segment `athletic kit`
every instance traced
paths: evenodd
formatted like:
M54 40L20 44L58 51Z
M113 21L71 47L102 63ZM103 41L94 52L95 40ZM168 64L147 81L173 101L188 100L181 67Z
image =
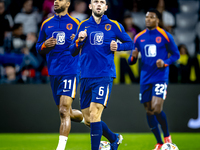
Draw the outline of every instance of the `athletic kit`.
M36 46L36 50L38 51L49 50L49 53L46 54L46 58L47 62L48 72L50 76L51 86L54 98L56 105L59 105L60 97L60 95L64 95L69 96L73 98L75 98L76 88L78 84L78 77L80 70L78 62L79 60L79 54L75 57L72 56L69 50L69 45L70 45L72 41L70 37L71 37L71 35L76 33L78 25L79 25L79 20L72 17L68 14L64 16L59 17L58 15L54 15L54 16L44 21L42 24L38 40ZM44 42L51 37L52 37L56 38L57 42L55 46L52 48L46 48Z
M123 43L118 43L118 51L129 50L133 50L133 43L131 39L125 31L122 25L116 21L108 19L106 15L103 15L100 24L97 24L92 16L88 19L81 22L78 28L76 36L73 41L73 45L70 46L70 50L73 56L77 55L80 50L81 56L80 54L81 78L81 109L87 108L90 102L102 103L105 107L108 102L112 86L113 78L116 78L116 74L114 60L114 52L110 50L110 44L112 40L116 41L118 40ZM87 36L85 40L79 43L78 36L79 32L84 30L87 32Z
M174 62L179 59L180 56L179 51L173 39L172 35L163 29L159 27L155 28L157 29L151 30L146 29L137 34L134 39L134 48L135 50L135 46L141 54L142 59L141 60L140 88L140 95L139 95L141 103L151 101L152 96L156 96L165 99L167 91L168 78L169 72L169 68L168 66ZM156 63L157 59L161 59L165 62L163 63L165 64L163 68L157 68ZM128 60L129 64L133 64L135 63L137 59L133 58L131 52L131 54ZM171 53L170 57L168 57L168 53Z

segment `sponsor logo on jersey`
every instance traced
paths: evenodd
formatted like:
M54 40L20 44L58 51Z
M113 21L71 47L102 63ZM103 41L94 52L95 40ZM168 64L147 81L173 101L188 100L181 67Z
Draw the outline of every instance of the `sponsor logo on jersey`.
M161 37L156 37L156 43L159 43L157 44L161 43L162 40Z
M91 45L102 45L103 43L104 37L104 33L100 31L95 31L97 32L91 32L90 35L90 41Z
M55 39L56 37L57 43L55 44L60 45L66 44L65 43L65 32L61 31L55 31L55 33L54 31L52 35Z
M143 42L146 40L144 39L139 40L142 42Z
M48 26L48 28L51 28L55 26L53 26Z
M68 23L66 26L67 29L70 30L74 27L73 26L71 23Z
M145 52L145 56L148 57L155 57L157 54L157 48L155 44L148 44L147 46L146 44L144 48Z
M105 27L105 28L106 31L110 31L111 29L111 25L110 24L106 24Z

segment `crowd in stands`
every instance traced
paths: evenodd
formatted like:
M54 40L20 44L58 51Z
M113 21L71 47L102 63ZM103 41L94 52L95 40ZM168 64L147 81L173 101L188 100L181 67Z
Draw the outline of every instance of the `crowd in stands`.
M188 1L182 0L131 0L127 1L119 0L108 0L109 9L106 13L108 17L121 23L131 38L134 39L136 34L145 29L145 13L150 8L156 8L162 15L162 19L159 26L172 34L179 49L181 55L179 60L174 64L170 66L170 73L169 78L171 83L200 83L200 4L199 0L192 0ZM0 84L23 83L49 83L49 78L46 64L45 57L36 52L35 47L41 24L44 20L54 15L53 5L55 0L0 0L0 21L1 25L0 32ZM133 67L127 64L127 58L130 52L121 52L116 54L116 58L115 60L118 79L114 83L139 83L140 61ZM90 16L91 13L88 7L90 0L71 0L71 5L69 9L69 14L74 17L82 21Z

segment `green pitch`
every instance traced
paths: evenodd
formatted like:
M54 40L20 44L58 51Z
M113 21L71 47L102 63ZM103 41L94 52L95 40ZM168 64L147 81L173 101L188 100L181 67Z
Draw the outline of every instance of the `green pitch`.
M29 134L10 134L2 133L4 134L0 134L0 150L55 150L58 142L58 134L37 134L33 133ZM151 150L153 149L156 142L152 134L150 133L122 133L122 134L124 138L123 143L120 145L118 150ZM200 133L172 133L172 139L175 144L179 147L179 150L200 150ZM67 143L66 150L90 150L90 138L89 133L80 134L70 133L69 138ZM102 138L102 140L107 140L103 138Z

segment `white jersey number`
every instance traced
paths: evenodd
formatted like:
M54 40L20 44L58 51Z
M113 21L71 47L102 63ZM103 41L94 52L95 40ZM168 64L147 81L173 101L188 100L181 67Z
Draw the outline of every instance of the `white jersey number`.
M67 82L70 90L71 88L71 86L72 80L68 80L68 82L66 78L63 82L66 83L64 85L64 89L67 89Z
M157 87L155 89L156 95L160 95L164 93L165 85L163 84L158 84L154 85Z

